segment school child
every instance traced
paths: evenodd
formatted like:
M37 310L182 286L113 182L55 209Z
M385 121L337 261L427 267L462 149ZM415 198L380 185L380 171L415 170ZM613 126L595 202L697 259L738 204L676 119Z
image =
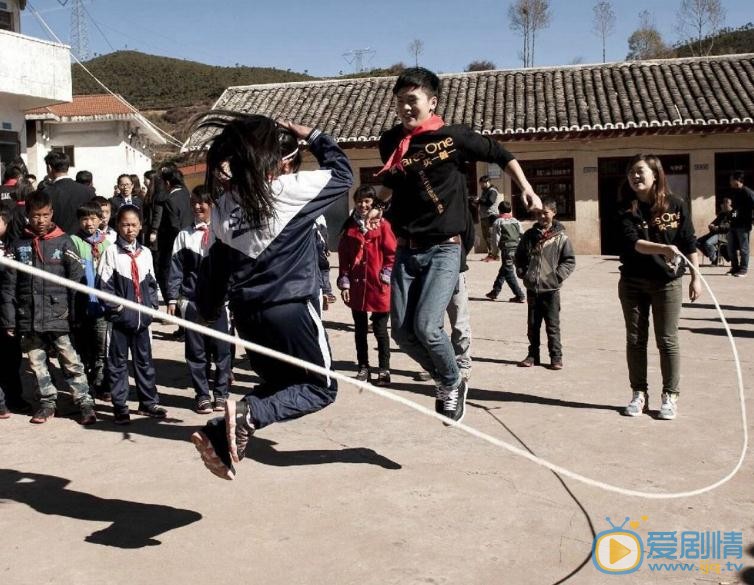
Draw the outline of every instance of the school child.
M107 240L111 243L115 243L117 237L117 233L110 225L112 210L112 201L102 196L95 196L92 200L100 206L102 213L102 217L98 228L104 233Z
M320 273L320 279L322 294L322 306L323 310L328 310L330 304L334 304L337 300L332 291L332 287L330 281L330 271L331 269L329 261L330 252L328 243L329 235L326 219L324 215L320 215L315 221L314 228L318 259L318 265Z
M73 325L72 334L73 343L83 362L93 396L109 401L105 388L105 370L107 335L107 322L104 317L104 308L96 296L77 293L75 297L77 320ZM97 268L104 252L110 244L101 228L103 217L102 206L94 199L81 205L76 212L81 230L72 239L84 271L83 283L90 287L96 287Z
M503 284L507 282L514 295L508 302L522 303L526 302L526 298L517 281L515 270L515 253L521 237L521 226L518 220L511 215L512 208L510 202L504 201L498 205L499 214L492 227L492 236L498 244L501 255L501 266L493 285L493 289L484 296L491 300L496 300L502 289Z
M211 193L202 184L192 191L190 202L194 216L194 224L180 231L173 245L173 254L167 283L168 313L175 316L177 307L184 319L195 322L199 320L196 303L198 280L201 265L215 239L211 229L211 215L213 206ZM208 414L214 411L224 411L229 389L232 361L230 344L187 329L185 333L185 356L196 395L195 411L200 414ZM228 309L220 311L220 318L211 325L213 329L226 334L230 333ZM215 368L213 394L214 404L210 399L209 371L214 361Z
M114 303L105 303L106 317L111 322L111 330L106 368L114 411L114 424L130 424L130 415L127 401L129 388L128 377L128 355L130 349L139 401L137 414L159 419L165 418L168 412L159 406L159 398L156 386L156 376L152 358L151 337L149 326L152 320L150 316ZM157 288L151 252L139 243L137 238L141 228L141 217L139 209L132 205L123 204L117 212L115 221L118 237L115 244L105 250L99 264L97 285L100 290L154 309L158 308Z
M329 369L333 360L318 308L320 288L316 246L312 232L314 221L327 207L348 193L352 183L352 171L347 157L333 139L316 130L289 122L279 124L264 116L215 111L198 126L217 130L207 151L207 180L210 191L223 190L213 211L212 229L217 238L209 252L208 274L202 273L202 281L208 283L199 289L199 312L206 321L215 321L224 310L226 296L240 337ZM251 365L264 381L238 402L227 400L224 417L211 420L191 438L209 471L221 478L234 479L236 463L244 457L251 435L269 424L294 419L323 409L335 400L338 384L331 378L249 351ZM298 172L301 160L297 141L305 139L321 169Z
M76 321L74 295L71 289L15 270L5 270L0 291L0 325L4 330L5 335L20 336L21 350L27 354L30 367L35 376L39 403L31 419L31 423L42 424L54 416L57 398L57 388L53 385L47 364L49 351L56 351L60 365L64 372L75 404L80 408L80 424L85 425L96 423L96 417L83 364L72 344L69 335L71 323ZM17 261L36 267L46 272L78 282L82 279L83 271L72 240L53 221L52 203L48 192L29 193L25 206L29 224L21 238L11 245L9 251Z
M345 223L338 247L339 261L339 276L337 281L344 303L351 308L355 326L355 338L358 366L357 380L368 381L370 377L367 336L368 326L368 313L372 313L371 321L378 348L378 370L374 385L385 386L390 385L390 354L388 328L388 321L390 306L390 276L395 259L396 239L387 220L377 220L377 225L368 225L367 217L372 208L377 195L372 185L361 185L353 196L355 206L350 217Z
M550 369L559 370L563 368L562 351L560 336L560 288L565 280L575 269L575 256L570 240L565 233L563 225L554 219L557 212L557 202L551 198L546 198L542 203L542 208L538 213L538 220L522 237L515 254L515 262L518 275L523 279L527 291L528 313L527 319L528 353L525 359L518 363L518 367L531 367L540 363L540 330L544 319L550 358Z

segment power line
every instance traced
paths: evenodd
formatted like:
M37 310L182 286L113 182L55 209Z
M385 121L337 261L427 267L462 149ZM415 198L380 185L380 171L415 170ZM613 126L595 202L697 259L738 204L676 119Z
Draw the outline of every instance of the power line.
M84 65L75 53L71 50L71 55L77 64L101 86L107 92L135 113L141 115L137 108L136 108L121 96L115 93L111 90ZM147 125L166 137L173 145L180 148L184 145L179 140L150 121L146 117L142 116ZM28 4L33 14L53 38L57 43L64 44L60 38L55 34L44 19L43 19L34 6L29 2Z
M82 3L82 6L86 14L95 26L107 44L114 53L117 49L111 43L108 38L102 30L97 22L91 15Z
M364 48L360 49L354 49L342 54L347 63L354 65L355 72L360 73L365 71L365 62L370 62L375 55L376 51L370 48Z

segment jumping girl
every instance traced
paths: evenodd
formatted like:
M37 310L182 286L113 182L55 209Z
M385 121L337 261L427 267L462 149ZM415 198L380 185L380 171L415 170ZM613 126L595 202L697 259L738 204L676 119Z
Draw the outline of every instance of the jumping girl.
M227 297L240 337L327 368L331 365L330 349L319 311L320 287L313 222L329 205L348 193L352 183L352 172L347 157L331 138L316 130L290 122L279 124L268 117L215 111L202 121L197 128L220 130L210 141L207 157L207 183L210 193L221 192L214 210L211 225L216 238L199 278L206 285L200 288L197 303L200 314L209 322L217 319ZM337 390L336 380L297 368L282 365L276 360L249 352L250 364L263 381L239 402L227 401L224 417L213 419L190 437L208 469L220 478L234 479L236 463L244 457L249 438L255 431L275 422L282 422L321 410L334 401ZM300 172L299 140L306 140L310 151L319 162L320 170Z

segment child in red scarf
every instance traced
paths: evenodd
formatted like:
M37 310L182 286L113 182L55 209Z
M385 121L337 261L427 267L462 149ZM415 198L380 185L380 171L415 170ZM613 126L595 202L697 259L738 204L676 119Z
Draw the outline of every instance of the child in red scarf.
M368 313L372 313L371 320L378 347L379 370L373 383L378 386L390 385L390 355L387 325L390 307L390 276L395 259L396 241L389 223L384 219L368 224L367 216L372 209L376 194L372 185L361 185L354 194L355 207L351 216L346 222L338 247L339 261L339 275L337 283L345 304L351 308L355 326L355 336L358 365L357 380L368 381L370 376L367 337L367 325Z
M156 374L152 359L151 338L149 328L151 316L117 305L105 303L107 319L112 323L112 329L107 361L107 374L114 410L114 423L119 424L130 424L130 416L127 404L129 386L128 381L128 353L131 352L139 404L137 414L160 419L167 417L166 410L158 406L159 400L156 385ZM97 283L98 289L152 308L158 309L157 287L151 252L139 243L137 237L141 230L141 214L138 208L132 205L122 205L116 215L116 227L119 234L115 244L106 249L100 261Z
M104 308L96 296L77 293L76 298L78 319L73 325L73 339L74 345L84 364L88 379L93 395L109 402L110 398L105 385L105 374L107 323L104 317ZM94 199L81 205L77 211L80 229L72 238L84 271L83 283L91 287L95 286L97 269L102 255L110 243L104 231L100 229L103 213L100 204Z
M21 350L28 356L30 366L36 378L39 403L30 422L41 425L54 416L58 391L52 382L47 364L49 351L55 350L71 390L74 402L81 410L81 424L88 425L97 422L83 365L70 340L70 325L76 321L73 293L64 286L24 273L9 270L4 272L0 294L0 325L4 330L1 334L20 337ZM82 279L83 273L73 242L53 221L52 203L48 193L36 191L30 194L25 203L28 225L21 238L10 246L9 252L19 262L33 266L46 272L78 282Z

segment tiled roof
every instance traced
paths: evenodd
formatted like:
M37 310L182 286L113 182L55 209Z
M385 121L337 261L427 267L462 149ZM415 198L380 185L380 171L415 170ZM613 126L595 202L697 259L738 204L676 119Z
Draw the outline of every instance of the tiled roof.
M59 104L26 111L27 116L42 116L51 114L58 118L80 118L100 116L125 115L137 113L111 94L96 94L92 95L75 95L72 102Z
M449 123L463 123L484 134L503 134L509 139L546 137L550 138L577 133L611 132L645 128L666 132L675 132L701 126L754 126L754 54L511 70L501 70L441 75L443 86L437 112ZM392 88L396 77L385 77L229 87L214 108L262 114L295 121L320 128L343 143L374 143L383 132L397 123L392 104ZM188 146L193 147L207 136L196 133Z

